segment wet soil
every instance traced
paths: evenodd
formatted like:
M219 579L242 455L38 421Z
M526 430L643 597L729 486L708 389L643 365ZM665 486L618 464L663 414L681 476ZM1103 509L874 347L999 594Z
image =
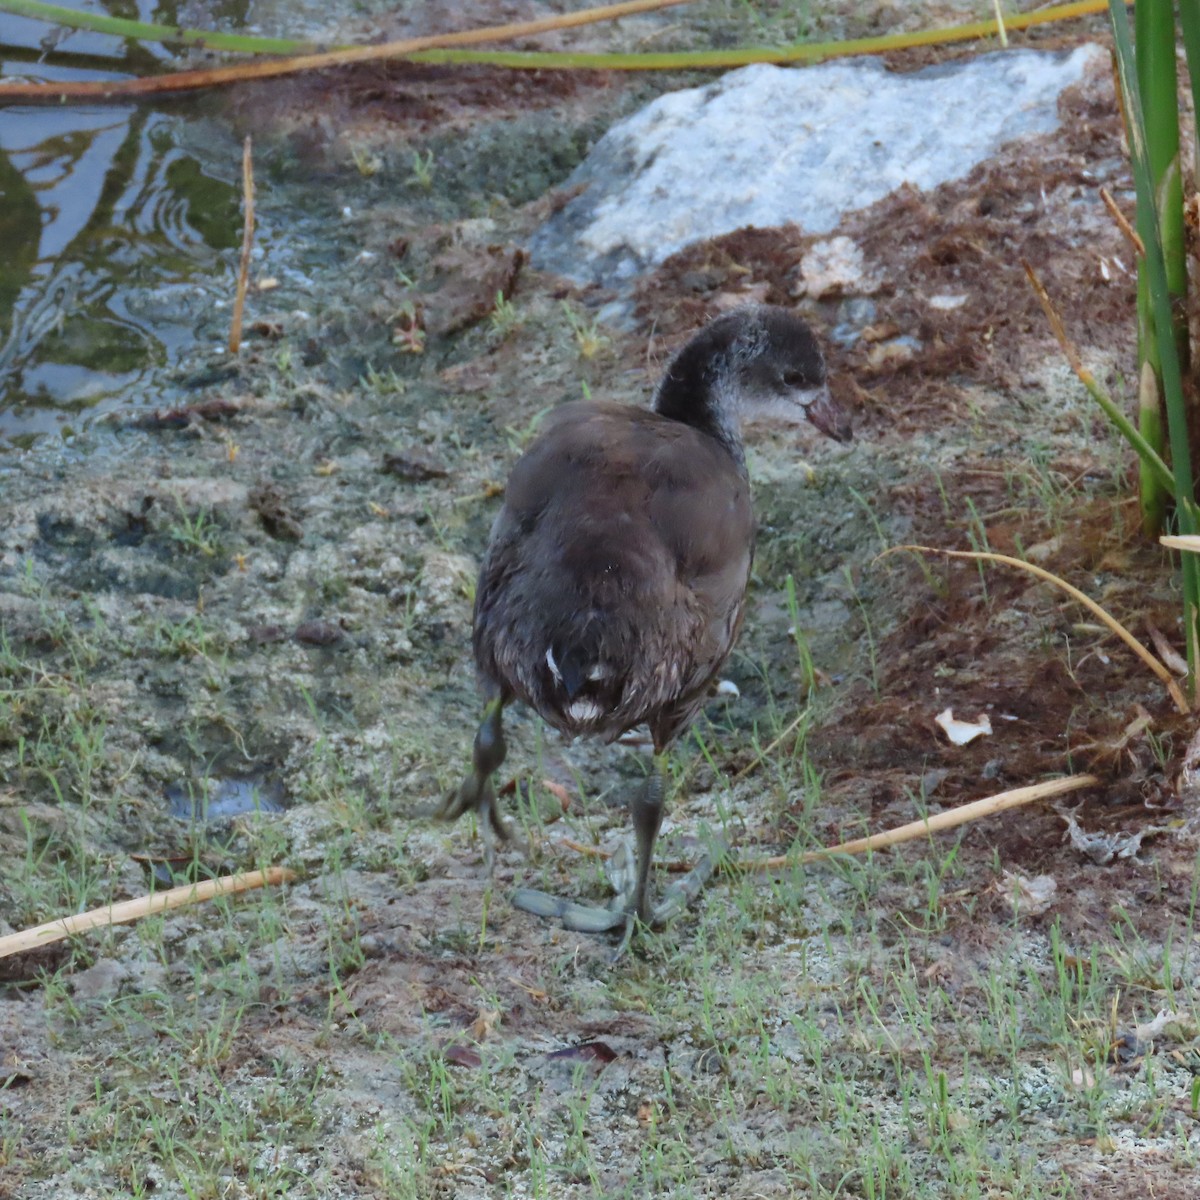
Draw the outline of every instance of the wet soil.
M241 94L239 109L275 132L260 153L296 210L293 269L251 300L251 336L239 360L198 353L178 408L135 414L0 464L0 856L0 933L189 877L283 861L301 876L285 891L0 961L0 1190L23 1196L178 1194L189 1171L156 1144L122 1167L106 1095L145 1115L171 1088L144 1081L172 1037L195 1039L196 1089L222 1088L258 1117L223 1194L402 1195L1195 1195L1195 796L1180 768L1194 729L1151 674L1082 608L1026 574L932 556L880 553L905 542L1022 555L1079 586L1147 642L1153 628L1180 649L1176 567L1140 535L1129 460L1061 358L1021 267L1034 263L1095 375L1124 397L1134 372L1133 256L1098 198L1105 185L1128 213L1133 204L1110 80L1095 77L1062 99L1062 127L929 194L902 190L836 229L863 250L862 278L816 295L803 266L814 242L795 229L745 230L684 250L639 284L625 328L596 325L592 313L613 297L531 271L520 248L593 133L641 98L636 80L382 71L319 82L307 108L292 89ZM740 695L715 701L677 756L663 860L687 860L718 829L741 860L831 844L1011 787L1086 769L1098 786L870 862L714 880L692 914L612 966L610 944L513 912L504 896L516 882L599 898L600 868L563 841L611 846L624 829L623 798L644 770L637 750L563 744L517 713L504 781L535 855L504 851L490 891L471 829L433 826L427 815L464 770L478 710L468 639L474 572L510 466L547 408L582 395L642 403L671 352L710 316L749 299L797 305L826 336L834 391L854 415L856 441L842 448L805 429L752 431L751 467L761 525L750 615L727 673ZM1017 1140L956 1185L948 1143L913 1126L901 1079L913 1071L955 1089L1023 1087ZM980 1050L991 985L1012 964L1046 989L1064 970L1090 982L1074 1020L1091 1041L1023 1040L1019 1056ZM909 1171L872 1193L851 1134L804 1089L827 1071L846 1073ZM1120 1036L1161 1008L1179 1012L1171 1035L1121 1056ZM955 748L933 721L948 706L963 720L989 715L993 734ZM1013 916L1013 880L1054 880L1050 907ZM1074 828L1138 850L1101 864L1067 833ZM798 1042L799 1013L815 1014L827 1060ZM309 1114L259 1108L271 1078ZM803 1101L780 1102L774 1073L791 1072ZM910 980L929 1007L925 1025L901 1001ZM178 1141L205 1144L201 1104ZM250 797L247 814L204 802L209 795ZM872 987L889 1000L872 1021L859 1006ZM229 1030L219 1056L198 1048L211 1028ZM761 1079L749 1058L756 1039L770 1043ZM749 1000L730 991L748 978L769 989ZM410 159L433 150L431 181Z

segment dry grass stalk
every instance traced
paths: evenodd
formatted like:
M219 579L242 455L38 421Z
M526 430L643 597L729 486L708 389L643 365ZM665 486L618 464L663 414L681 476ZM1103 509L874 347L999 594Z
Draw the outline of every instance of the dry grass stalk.
M219 896L290 882L297 876L288 868L272 867L267 869L222 877L151 894L56 920L0 938L0 958L31 950L91 929L126 923L182 906L209 901Z
M793 862L808 863L820 861L831 856L860 854L883 849L984 818L1004 811L1068 792L1096 785L1100 781L1093 775L1075 775L1009 790L924 818L913 821L888 831L838 844L834 847L806 852L794 858L783 856L749 864L747 869L774 870Z
M904 551L910 551L978 561L990 561L1018 568L1054 585L1082 604L1128 645L1134 652L1162 681L1179 712L1186 715L1191 709L1168 668L1133 635L1130 631L1087 595L1056 575L1034 564L1011 556L981 551L955 551L917 545L904 545L889 549L878 557Z
M243 154L244 223L241 256L229 340L229 351L236 354L240 350L244 304L246 295L254 231L254 189L251 136L247 136L244 141Z
M1159 539L1160 543L1168 548L1187 552L1200 553L1200 535L1192 534L1188 535L1162 535Z
M1099 782L1097 777L1085 774L1065 777L1006 791L879 833L796 855L782 855L734 863L732 869L749 872L765 872L824 860L832 856L861 854L890 847L1041 800L1095 785ZM612 856L612 852L599 847L585 845L570 839L562 839L558 845L587 857L606 859ZM690 871L695 863L673 862L663 868L673 873Z
M754 770L790 736L794 733L809 716L807 707L766 747L757 754L753 760L734 775L731 781L736 782Z
M1129 243L1137 256L1144 257L1145 253L1145 247L1139 235L1131 225L1106 188L1100 187L1100 195L1102 200L1118 227Z
M1044 286L1030 264L1023 261L1023 267L1047 318L1052 331L1071 367L1090 393L1099 386L1091 372L1085 367L1078 350L1067 334L1063 321Z

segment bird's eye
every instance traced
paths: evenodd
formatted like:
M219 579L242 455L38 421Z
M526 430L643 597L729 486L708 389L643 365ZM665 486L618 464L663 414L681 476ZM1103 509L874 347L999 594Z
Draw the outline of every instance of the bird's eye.
M782 373L782 381L784 385L790 388L796 388L803 387L806 382L805 377L800 371L790 371Z

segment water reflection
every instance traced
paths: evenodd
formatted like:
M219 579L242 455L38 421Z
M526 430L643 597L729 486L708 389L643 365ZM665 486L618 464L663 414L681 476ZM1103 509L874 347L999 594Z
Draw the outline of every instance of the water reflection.
M235 185L179 146L180 118L142 106L0 107L0 444L23 444L81 415L154 399L154 369L173 363L194 340L197 322L215 293L228 294L234 266L231 252L241 236ZM89 55L89 62L125 54L118 39L74 32L56 42L56 61L16 61L22 54L0 64L0 74L44 79L120 78L112 71L64 65L59 53L65 48ZM4 53L18 45L31 46L35 22L0 21ZM156 19L153 9L139 15Z

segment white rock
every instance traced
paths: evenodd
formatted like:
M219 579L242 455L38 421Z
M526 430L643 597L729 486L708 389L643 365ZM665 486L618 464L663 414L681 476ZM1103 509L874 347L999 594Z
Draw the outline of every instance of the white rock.
M927 190L964 175L1008 141L1056 129L1058 94L1081 79L1089 64L1108 62L1107 52L1089 44L1067 54L1025 50L1003 51L905 74L892 73L874 59L834 62L801 69L756 65L726 74L711 85L666 94L609 130L567 182L568 188L584 183L587 189L561 209L534 235L531 245L534 266L583 280L616 284L665 259L685 245L749 225L774 226L794 221L808 234L828 233L846 212L869 205L905 183Z

